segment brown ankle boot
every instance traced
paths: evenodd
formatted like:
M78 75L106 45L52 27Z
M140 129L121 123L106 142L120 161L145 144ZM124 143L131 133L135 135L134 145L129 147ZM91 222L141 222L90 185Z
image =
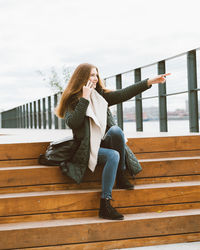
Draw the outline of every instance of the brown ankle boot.
M123 220L124 218L124 216L118 212L117 211L114 207L112 207L110 203L110 199L105 199L101 198L100 203L99 217L106 219L115 220Z

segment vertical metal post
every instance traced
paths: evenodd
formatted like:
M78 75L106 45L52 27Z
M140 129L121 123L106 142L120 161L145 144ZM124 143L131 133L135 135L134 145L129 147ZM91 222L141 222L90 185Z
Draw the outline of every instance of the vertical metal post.
M124 104L120 103L118 104L117 105L117 119L118 125L123 131L123 105ZM121 89L122 87L122 83L121 74L117 74L119 75L116 75L116 89Z
M33 104L33 116L34 128L37 129L37 112L36 105L36 101L34 101Z
M135 101L135 106L136 122L136 131L143 131L143 122L142 105L142 95L141 93L137 95L136 94ZM137 68L136 70L135 68L134 75L135 79L135 83L139 81L141 81L141 68Z
M41 129L41 103L39 98L38 103L38 128Z
M4 121L5 117L5 112L2 112L1 115L1 127L4 128L5 128L5 119Z
M1 128L5 128L4 125L4 112L2 112L1 115Z
M32 103L30 103L30 128L33 128L33 117L32 114L33 116L32 109Z
M167 108L166 91L166 83L162 84L158 84L159 92L159 114L160 132L166 132L168 131L167 122ZM158 74L165 74L166 70L165 69L165 60L158 62Z
M65 119L62 119L61 122L61 129L65 129L66 127L65 123Z
M15 108L17 109L17 116L16 114L17 118L17 128L21 127L20 126L19 113L19 107Z
M12 117L14 118L13 123L13 127L16 128L17 128L17 108L14 108L13 111Z
M29 128L29 113L28 102L26 105L26 128Z
M8 117L7 115L8 119L7 117L8 124L8 127L11 128L12 128L13 124L12 125L12 120L11 111L8 111L7 113Z
M26 128L26 119L24 118L26 118L25 105L23 105L23 128Z
M42 111L43 115L43 128L46 129L46 121L47 123L46 118L46 99L44 98L42 99L43 107L43 113Z
M54 113L54 117L55 129L58 129L58 118ZM58 99L58 94L55 94L54 97L54 109L57 105Z
M4 121L4 128L9 128L9 118L8 120L9 117L8 112L4 112L3 114L5 115L3 115Z
M6 111L5 114L6 128L10 128L11 126L10 119L10 115L9 111Z
M0 128L3 128L2 119L2 112L0 112Z
M51 96L48 96L48 126L50 130L52 127L52 121L51 108Z
M189 118L190 132L199 132L198 113L198 102L197 91L194 90L197 89L197 77L196 58L196 50L192 50L187 53L187 62L188 80L188 95L189 113Z
M22 106L19 107L20 113L20 128L23 128L23 121L22 110Z
M15 119L15 128L19 127L18 126L18 111L17 113L18 109L16 106L15 111L15 115L14 113Z

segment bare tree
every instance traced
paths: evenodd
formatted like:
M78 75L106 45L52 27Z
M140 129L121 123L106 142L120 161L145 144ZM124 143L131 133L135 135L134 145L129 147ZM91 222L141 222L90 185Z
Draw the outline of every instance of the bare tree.
M42 78L42 79L47 85L55 93L59 92L63 92L63 91L67 84L71 76L74 69L74 67L64 66L63 65L61 72L62 73L58 73L55 68L56 67L52 67L49 74L43 72L39 70L37 72Z

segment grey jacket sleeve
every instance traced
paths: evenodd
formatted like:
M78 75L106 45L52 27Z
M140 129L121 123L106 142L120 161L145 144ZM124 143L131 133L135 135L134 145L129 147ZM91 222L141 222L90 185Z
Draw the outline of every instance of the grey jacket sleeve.
M89 100L86 99L81 97L74 110L66 112L65 119L65 121L68 127L72 129L76 129L82 126L86 113L87 108L89 104Z
M104 98L105 98L108 103L109 106L117 104L128 100L146 90L152 87L152 85L148 86L147 83L148 78L146 79L138 82L125 88L118 90L109 92L105 92L105 90L102 94Z

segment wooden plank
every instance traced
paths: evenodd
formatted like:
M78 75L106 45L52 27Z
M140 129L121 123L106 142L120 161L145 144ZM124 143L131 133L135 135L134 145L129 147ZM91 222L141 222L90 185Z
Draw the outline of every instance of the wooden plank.
M138 159L150 159L161 158L180 157L184 156L187 157L192 157L199 156L200 154L200 150L194 150L172 151L154 152L138 153L134 151L134 148L132 148L132 150ZM37 157L29 159L24 157L32 157L32 155L23 156L21 155L22 158L16 159L10 158L9 160L7 159L0 159L0 168L3 167L22 166L36 165L38 162L38 158L40 153L44 153L46 151L44 150L37 153L39 154L35 156ZM1 144L0 147L1 149Z
M33 143L25 143L7 144L0 144L0 160L22 159L38 158L38 156L42 153L44 153L49 143L45 142L37 142Z
M32 247L78 243L84 243L115 240L119 239L121 240L126 239L146 237L176 235L174 234L200 233L200 210L190 210L186 211L166 212L162 214L154 213L131 215L126 215L125 220L123 221L108 221L108 220L92 218L50 221L43 222L43 224L35 222L35 223L12 224L8 225L4 224L0 226L0 232L1 244L0 249ZM13 239L8 242L7 238Z
M97 189L101 189L101 182L99 181L93 181L89 182L83 182L79 185L75 183L55 184L48 184L29 186L24 186L6 187L0 188L0 194L16 193L33 192L53 191L60 190L76 190ZM132 184L137 185L163 183L183 182L200 181L200 175L192 175L188 176L183 176L165 177L145 178L141 178L137 179L137 177L134 181L130 176L129 180ZM116 189L116 186L114 186L114 189Z
M196 185L192 186L196 182L181 182L179 183L160 183L156 184L138 185L131 192L123 190L113 192L113 197L115 201L114 203L116 207L138 206L149 205L174 204L188 202L200 202L200 197L198 193L200 190L200 186ZM126 192L123 195L123 191ZM126 199L123 198L126 197Z
M99 209L100 190L70 190L68 191L57 191L32 193L10 194L4 194L0 195L0 212L1 216L20 215L42 213L61 212L82 210ZM113 190L114 206L119 207L141 206L148 205L156 205L173 204L189 202L200 202L200 182L187 182L185 183L169 183L159 184L139 185L135 187L135 190Z
M25 250L95 250L103 250L101 249L107 250L130 248L149 246L153 246L157 245L168 244L178 243L191 242L199 241L200 237L200 233L189 233L187 234L183 234L173 235L154 237L139 238L133 239L117 240L105 241L101 242L89 243L74 244L66 245L50 246L46 247L28 248L22 248Z
M38 159L36 158L34 159L26 159L10 160L4 160L0 161L0 168L3 167L3 168L5 167L9 167L24 166L30 166L37 165L38 163Z
M55 167L45 166L33 166L29 167L22 167L0 168L0 185L1 187L12 186L35 185L46 184L61 183L65 183L66 181L66 176L64 176L61 172L60 168L56 166Z
M95 209L93 210L73 211L54 213L54 212L43 214L20 215L14 216L9 216L1 217L0 222L0 224L12 223L42 221L48 220L69 219L73 218L94 217L98 217L98 213L99 209ZM166 211L182 210L191 209L200 209L200 202L196 202L192 203L172 204L167 204L161 205L143 206L125 207L117 208L118 211L123 214L133 214L140 213L153 212L162 213Z
M58 184L65 183L69 183L71 186L72 187L77 189L82 186L87 188L86 184L83 183L86 182L90 187L90 182L92 182L91 184L93 188L95 187L92 183L96 182L100 182L102 170L104 168L101 166L97 166L97 170L93 173L88 169L87 168L86 173L83 179L83 182L79 185L76 184L75 181L65 175L64 176L60 170L59 166L45 166L37 165L35 166L27 167L29 166L20 167L0 168L0 187L7 187L29 185L55 184L60 183ZM96 184L99 186L99 183Z
M171 151L181 151L186 150L184 151L200 150L200 136L196 135L192 136L174 136L164 137L142 138L129 138L128 143L127 143L130 147L134 153L160 152ZM20 159L33 158L38 158L39 154L44 153L46 149L50 142L35 142L33 143L26 143L4 144L0 144L0 160ZM151 147L146 148L146 145L151 145Z
M196 136L175 136L163 137L143 138L129 138L127 143L135 153L154 152L171 151L192 150L199 150L200 148L200 134L199 136L195 135ZM147 145L151 145L148 148Z
M151 159L160 158L183 157L192 157L199 156L200 154L200 150L180 151L163 152L159 152L145 153L135 153L135 152L133 148L132 150L135 154L138 159Z
M30 185L55 184L59 183L60 184L68 183L73 184L74 181L61 173L59 166L41 166L37 165L29 167L28 166L20 167L0 168L0 187L6 187ZM148 160L139 160L144 170L138 174L137 177L139 179L148 177L150 179L146 179L146 183L151 183L150 177L171 177L176 176L176 181L183 180L185 179L180 176L191 175L196 175L200 174L200 157L191 158L172 158L168 159ZM90 172L92 171L87 170L83 180L83 182L96 182L97 186L99 187L101 180L103 166L98 166L94 174ZM165 178L165 180L170 181L174 179ZM78 189L80 185L73 185L77 189ZM195 181L195 177L190 179ZM143 183L142 179L141 181L136 183ZM91 186L95 189L95 184ZM152 179L153 182L156 179ZM199 178L197 176L196 180Z
M185 157L195 157L200 155L200 150L182 151L164 152L143 153L135 153L133 148L133 151L138 159L151 159L162 158L166 158ZM38 163L38 155L37 158L27 159L21 159L11 160L13 159L7 160L0 160L0 169L1 167L24 166L28 166L37 165Z
M151 184L162 183L166 183L181 182L185 182L200 181L200 175L190 175L188 176L176 176L164 177L160 177L142 178L137 178L137 176L135 180L131 180L130 178L130 182L134 184L135 185Z
M53 191L60 190L75 190L100 189L101 187L101 183L99 182L83 182L80 184L73 183L61 184L48 184L29 186L24 186L8 187L0 188L0 194L18 193L35 192Z
M164 159L150 160L146 161L142 160L139 161L143 167L143 171L142 171L137 175L138 179L140 177L146 177L167 176L172 176L185 175L196 174L200 174L200 157L197 157L193 158L182 158Z

